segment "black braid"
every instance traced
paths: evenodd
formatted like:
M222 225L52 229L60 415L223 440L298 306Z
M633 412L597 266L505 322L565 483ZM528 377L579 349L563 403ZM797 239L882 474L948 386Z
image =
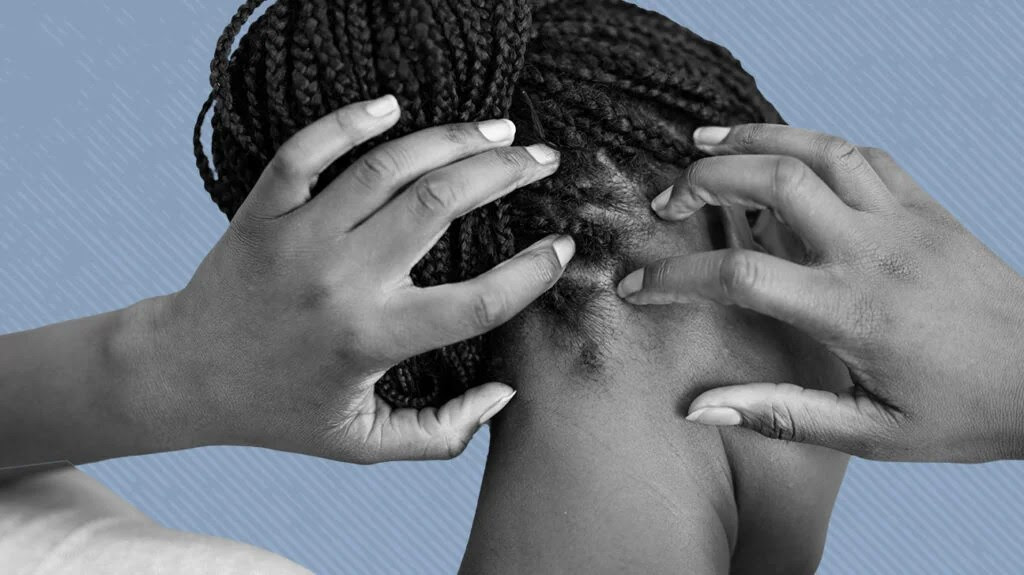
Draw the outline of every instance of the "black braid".
M230 219L278 147L304 125L346 104L394 93L404 112L396 127L337 161L319 178L314 195L365 152L385 141L437 124L508 117L518 124L517 145L545 142L563 152L558 174L472 212L455 222L410 274L415 285L426 286L464 280L484 272L549 233L570 233L577 241L577 255L564 278L535 306L559 317L572 331L587 331L587 307L607 289L594 281L593 270L610 270L644 238L651 225L647 202L656 190L627 194L612 181L648 182L653 174L681 168L700 157L689 136L698 125L782 120L730 52L659 15L618 0L277 0L254 22L231 55L232 42L263 0L247 0L234 16L218 42L211 68L211 96L204 104L193 135L197 165L208 193ZM487 338L480 337L412 358L390 370L378 384L379 394L396 406L438 405L484 380L494 366ZM204 119L211 108L213 171L199 140Z

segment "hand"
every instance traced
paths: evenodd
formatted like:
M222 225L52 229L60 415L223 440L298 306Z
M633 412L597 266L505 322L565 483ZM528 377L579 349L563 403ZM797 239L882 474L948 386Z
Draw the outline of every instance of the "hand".
M695 142L713 156L697 161L652 206L662 218L680 221L706 204L766 209L803 241L803 261L791 261L757 249L732 249L666 259L629 274L619 285L619 294L637 305L711 301L748 308L792 324L823 343L848 365L854 386L848 393L836 394L779 382L755 383L716 388L697 397L690 406L689 420L715 425L742 425L770 437L822 445L871 459L971 462L1024 457L1024 286L1020 277L963 227L882 150L856 147L838 138L779 125L756 124L697 130Z
M158 346L174 386L188 395L187 427L199 436L195 443L255 445L360 463L398 459L449 458L460 453L477 428L510 400L514 390L500 383L484 383L437 409L393 409L374 393L374 384L388 368L408 357L489 331L513 316L552 285L561 274L575 247L569 237L548 237L482 276L462 283L424 288L414 287L408 273L456 217L556 171L558 155L547 147L511 148L515 126L505 120L430 128L384 144L360 159L312 199L310 186L334 160L393 126L401 115L394 97L387 98L348 106L306 127L281 147L222 237L185 289L162 302L154 313Z

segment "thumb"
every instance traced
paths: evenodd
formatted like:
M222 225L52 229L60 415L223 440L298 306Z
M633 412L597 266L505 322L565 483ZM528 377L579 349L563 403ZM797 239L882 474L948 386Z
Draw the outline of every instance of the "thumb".
M462 395L450 400L439 408L399 409L391 413L381 438L381 455L386 459L449 459L461 454L477 430L505 407L515 394L515 390L502 383L492 382L471 388Z
M716 388L703 393L691 403L687 419L702 424L720 426L742 426L770 438L820 445L862 457L873 458L884 446L884 438L892 436L891 430L897 424L892 409L865 394L848 393L840 394L783 383L751 383Z

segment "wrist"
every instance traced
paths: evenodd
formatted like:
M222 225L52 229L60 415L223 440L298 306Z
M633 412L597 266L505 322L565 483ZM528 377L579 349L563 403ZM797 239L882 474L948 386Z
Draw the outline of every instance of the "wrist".
M200 395L195 391L196 381L186 362L188 355L185 349L188 334L183 330L174 308L174 294L146 299L122 310L111 337L110 356L124 376L114 395L120 413L130 420L129 428L139 433L146 452L164 452L202 446L210 443L204 418L205 411L199 403Z

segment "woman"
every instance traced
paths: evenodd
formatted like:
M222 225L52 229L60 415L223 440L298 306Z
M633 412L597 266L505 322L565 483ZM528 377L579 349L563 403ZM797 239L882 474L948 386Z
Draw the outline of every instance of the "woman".
M467 572L679 572L813 572L820 554L829 515L845 465L845 456L816 447L776 444L751 434L713 431L684 421L678 407L711 385L752 380L796 380L806 387L840 386L846 371L831 355L781 324L741 311L691 305L667 311L631 308L615 296L615 284L630 269L681 252L750 244L750 231L743 211L710 212L680 225L658 223L648 205L699 153L689 136L698 125L782 121L730 53L664 18L620 1L506 2L276 2L252 25L231 57L226 48L259 2L249 1L223 36L213 69L213 156L218 175L214 177L196 136L197 159L208 191L229 218L236 212L276 148L299 127L341 105L386 93L396 94L404 116L385 138L394 138L434 124L508 117L518 126L515 144L547 143L563 155L558 173L457 220L411 272L414 283L425 286L471 278L547 234L570 234L578 249L559 284L510 324L489 335L420 355L390 370L377 384L377 393L395 407L436 406L486 380L496 378L512 383L519 396L494 422L491 449L478 512L463 568ZM333 175L351 166L358 152L338 161L325 173ZM314 195L333 179L322 177Z

